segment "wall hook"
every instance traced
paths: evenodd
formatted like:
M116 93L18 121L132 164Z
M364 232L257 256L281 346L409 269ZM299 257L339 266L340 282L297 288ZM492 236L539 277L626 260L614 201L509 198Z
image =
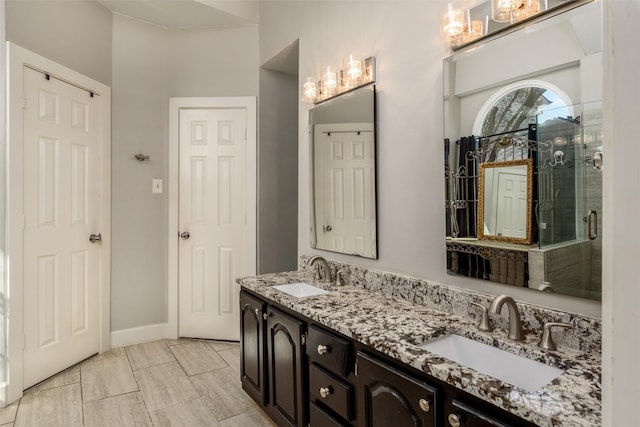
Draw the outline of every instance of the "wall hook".
M146 161L144 160L149 160L149 155L141 154L135 154L135 159L141 162Z

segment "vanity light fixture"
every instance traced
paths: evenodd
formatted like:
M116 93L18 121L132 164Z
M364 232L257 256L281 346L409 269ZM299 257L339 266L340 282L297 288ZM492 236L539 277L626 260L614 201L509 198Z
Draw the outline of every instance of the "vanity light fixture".
M478 40L483 40L500 33L507 34L522 26L537 22L548 16L558 14L597 0L453 0L453 3L449 3L442 17L442 28L447 45L456 50Z
M317 104L349 91L375 82L376 70L375 56L364 58L353 54L350 54L343 59L343 68L339 70L330 65L323 67L320 78L308 77L303 84L302 89L302 101Z

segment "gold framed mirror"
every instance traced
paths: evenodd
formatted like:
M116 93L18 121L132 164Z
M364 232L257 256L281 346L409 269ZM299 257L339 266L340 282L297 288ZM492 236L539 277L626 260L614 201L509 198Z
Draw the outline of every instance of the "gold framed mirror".
M512 243L531 244L532 238L532 208L533 180L533 159L523 159L507 161L480 163L479 168L478 191L478 209L477 226L478 240L492 240Z

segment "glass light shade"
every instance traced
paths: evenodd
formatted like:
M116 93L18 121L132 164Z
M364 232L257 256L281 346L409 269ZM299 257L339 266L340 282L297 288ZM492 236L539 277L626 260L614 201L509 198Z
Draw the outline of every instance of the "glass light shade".
M345 79L345 86L348 88L352 88L360 84L364 75L364 61L361 57L351 54L343 59L343 68Z
M322 85L320 94L322 99L326 99L336 95L338 92L339 79L338 78L338 73L332 66L327 66L323 68L321 84Z
M314 102L318 97L317 85L314 78L308 77L303 85L303 99L308 102Z
M524 6L525 0L491 0L492 19L497 22L505 22L514 23L516 20L516 16L517 10Z
M443 28L445 36L449 45L454 46L461 44L464 27L464 15L461 9L453 9L450 4L449 7L443 18Z
M540 0L524 0L521 7L516 10L515 15L515 20L519 21L537 14L540 13Z
M322 76L323 86L327 89L333 89L337 88L338 84L338 76L336 71L330 66L326 66L324 69L323 78Z
M477 39L483 36L483 28L484 28L482 20L470 20L465 23L463 35L462 39L463 43L467 43Z

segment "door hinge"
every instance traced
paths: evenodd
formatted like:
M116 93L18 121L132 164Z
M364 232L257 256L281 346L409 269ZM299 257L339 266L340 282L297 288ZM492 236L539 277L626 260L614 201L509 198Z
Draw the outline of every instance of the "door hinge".
M26 109L27 98L25 94L23 93L21 96L22 108L25 109Z
M354 375L357 376L358 376L358 362L356 358L354 369Z
M22 218L22 230L25 230L26 228L26 217L23 213Z
M22 340L22 349L24 352L26 345L26 338L24 334L23 333Z
M306 346L307 338L307 334L306 332L301 335L301 344L302 346Z

